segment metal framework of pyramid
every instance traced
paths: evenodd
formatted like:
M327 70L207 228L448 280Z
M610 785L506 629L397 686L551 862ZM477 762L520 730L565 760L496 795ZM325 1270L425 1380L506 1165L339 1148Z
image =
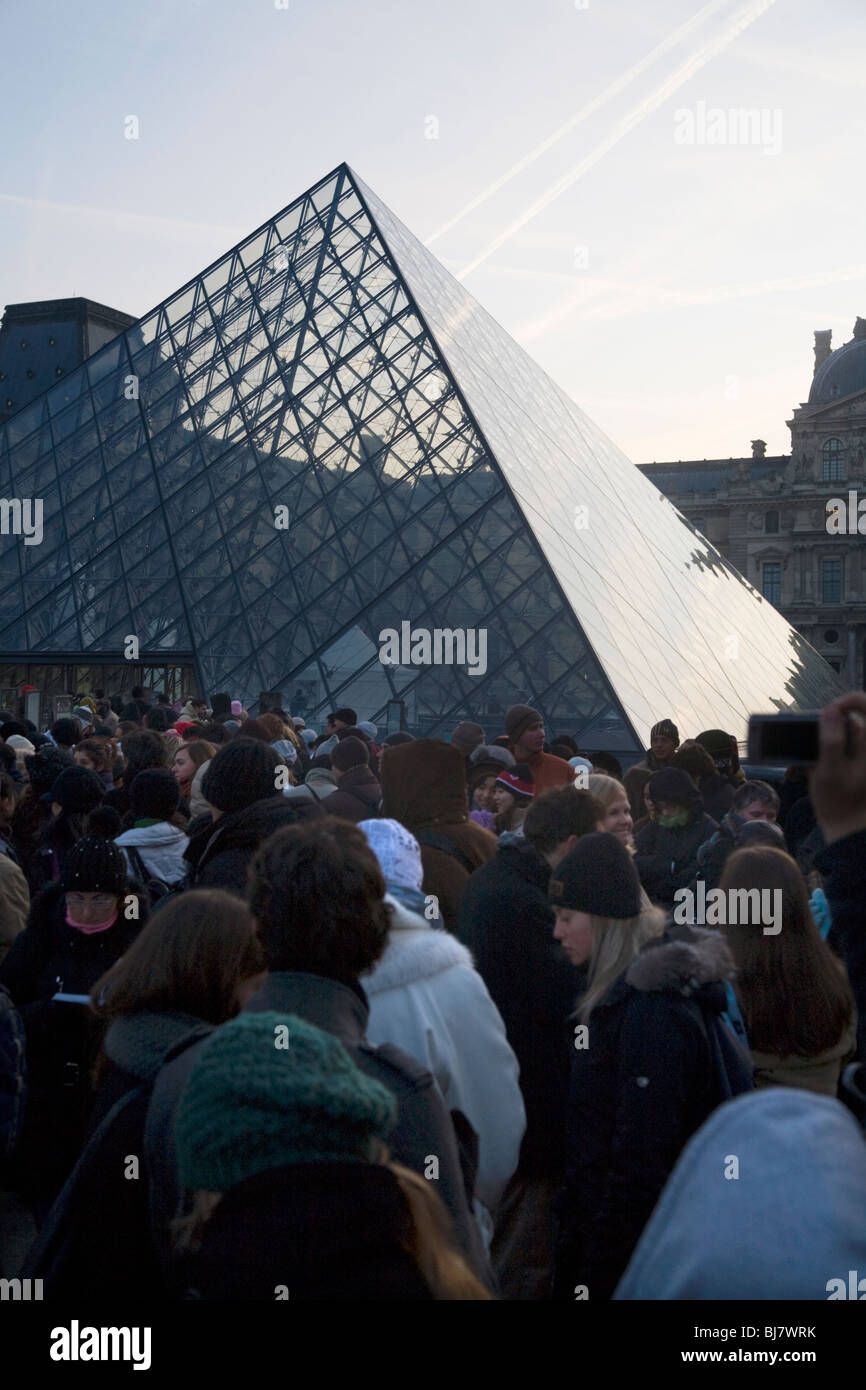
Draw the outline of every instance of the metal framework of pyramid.
M191 653L203 693L228 690L254 710L260 691L281 691L285 706L313 723L341 704L381 723L389 700L401 700L412 732L439 734L469 716L495 736L509 703L527 701L540 708L551 730L569 730L591 748L639 749L656 719L671 715L684 735L720 725L742 737L750 711L819 706L841 689L832 669L664 498L344 164L0 429L0 496L43 499L44 540L36 547L7 536L0 543L0 663L67 651L120 660L129 633L151 654ZM487 631L484 674L456 665L385 665L380 659L380 632L418 628Z

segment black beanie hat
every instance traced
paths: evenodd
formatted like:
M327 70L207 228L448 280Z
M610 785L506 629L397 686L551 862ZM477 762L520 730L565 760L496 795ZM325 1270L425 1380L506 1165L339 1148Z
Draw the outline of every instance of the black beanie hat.
M180 789L175 777L168 769L158 768L150 768L142 771L136 775L131 784L129 794L130 809L137 818L149 818L168 821L177 809L180 797Z
M126 863L121 849L112 841L97 836L87 835L78 840L66 857L61 876L61 885L64 891L89 891L121 894L124 890L127 882Z
M548 896L553 905L607 918L628 919L638 916L641 910L640 880L631 855L620 839L608 832L593 832L581 837L574 849L563 858L553 871L549 885Z
M667 802L694 810L700 797L697 787L687 772L680 768L663 768L654 773L649 781L649 796L655 802Z
M214 720L231 715L231 698L228 693L220 692L212 695L211 700L211 704L212 716Z
M227 814L247 808L257 801L278 795L275 772L281 761L277 751L259 740L237 737L230 742L220 747L208 766L201 783L202 794L211 806Z
M75 765L73 755L64 749L49 744L37 753L26 756L24 760L25 769L31 784L36 792L40 794L50 790L62 771Z
M66 811L75 812L89 812L102 801L105 789L99 777L92 770L76 765L62 769L53 783L49 792L44 794L42 799L46 804L56 802Z

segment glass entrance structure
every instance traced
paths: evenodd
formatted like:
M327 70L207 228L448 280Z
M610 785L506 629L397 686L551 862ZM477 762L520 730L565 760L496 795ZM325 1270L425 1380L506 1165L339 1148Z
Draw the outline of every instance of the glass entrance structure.
M672 716L684 732L722 726L742 737L749 711L819 706L841 689L831 668L665 499L344 164L1 427L0 497L43 501L42 542L4 535L0 544L0 687L12 670L74 652L77 665L123 665L125 642L134 635L151 668L193 666L201 693L227 690L255 712L260 691L281 692L284 706L314 725L339 704L384 725L388 702L401 701L410 731L440 735L465 717L498 734L507 705L526 700L541 709L550 729L571 731L585 747L638 750L658 717ZM407 632L409 637L385 660L382 634ZM460 634L477 658L460 660Z

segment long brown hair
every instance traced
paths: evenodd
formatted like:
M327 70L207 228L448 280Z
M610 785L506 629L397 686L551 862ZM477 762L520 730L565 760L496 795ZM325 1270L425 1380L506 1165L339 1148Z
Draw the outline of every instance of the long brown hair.
M751 1048L775 1056L815 1057L835 1045L852 1020L854 1004L845 966L823 940L813 918L805 881L796 863L785 851L769 846L737 849L727 860L719 885L724 892L734 889L782 890L782 919L779 933L765 935L760 925L730 924L723 928L738 970L735 986Z
M107 1024L118 1016L149 1010L160 1012L183 1012L219 1026L237 1013L237 985L266 969L254 919L241 899L218 888L185 891L154 914L124 955L96 982L90 997L93 1008Z

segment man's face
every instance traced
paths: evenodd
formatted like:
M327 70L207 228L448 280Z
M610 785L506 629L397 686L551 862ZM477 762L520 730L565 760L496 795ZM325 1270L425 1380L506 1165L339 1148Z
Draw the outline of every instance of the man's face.
M776 811L774 806L755 800L739 810L738 814L744 821L765 821L771 823L776 823Z
M545 737L545 729L543 721L539 721L525 730L520 737L519 741L519 745L533 753L542 750Z
M653 735L651 739L651 751L656 760L660 762L666 762L672 759L676 751L676 745L673 739L664 735Z

